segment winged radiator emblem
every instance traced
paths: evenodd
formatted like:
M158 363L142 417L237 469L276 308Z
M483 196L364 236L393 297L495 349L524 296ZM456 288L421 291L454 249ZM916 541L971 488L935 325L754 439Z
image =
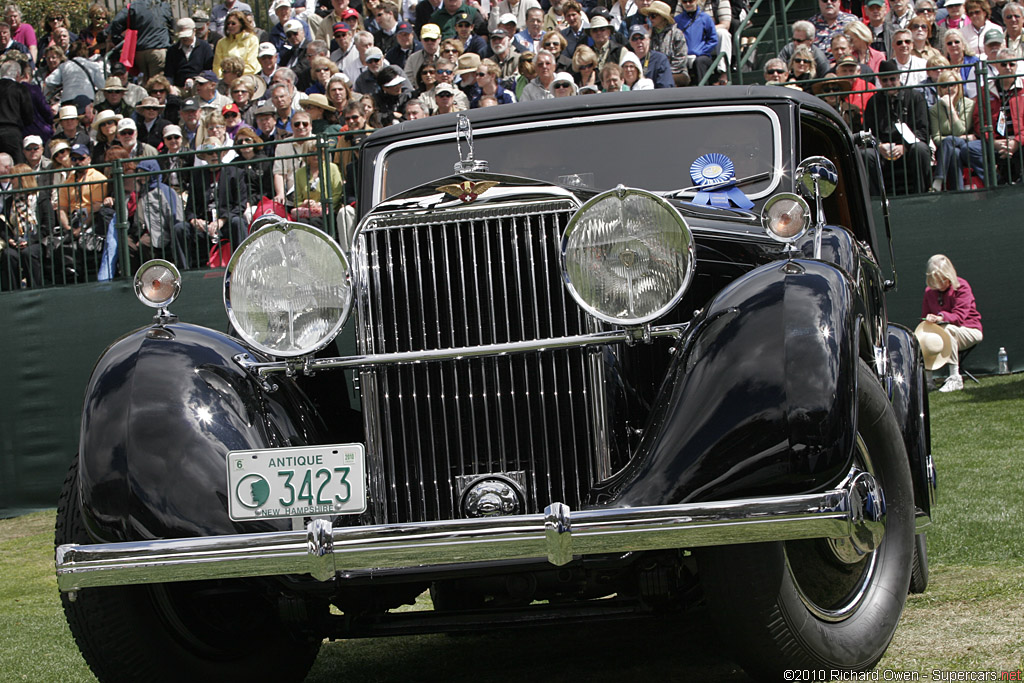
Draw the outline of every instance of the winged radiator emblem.
M439 191L457 198L465 203L470 203L474 201L482 194L500 183L495 181L476 181L468 180L460 183L449 184L440 186L436 189Z

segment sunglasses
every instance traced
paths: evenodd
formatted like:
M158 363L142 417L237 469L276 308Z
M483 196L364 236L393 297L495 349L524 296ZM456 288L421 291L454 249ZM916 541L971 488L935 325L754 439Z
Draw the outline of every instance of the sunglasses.
M346 122L360 122L362 118L358 115L350 115L350 116L343 117Z
M38 145L31 145L29 146L24 148L26 152L27 151L36 151L42 148Z
M487 72L476 72L475 75L478 78L480 78L488 76L490 74Z
M437 92L436 97L443 97L447 98L449 97L453 97L453 93L445 92L442 93L438 93Z
M968 13L969 16L974 16L979 15L985 13L981 10L973 10L969 12Z
M1003 17L1006 20L1012 19L1016 20L1020 20L1023 18L1022 15L1014 15L1012 14L1008 15L1004 14Z
M776 75L778 75L786 73L786 71L782 69L768 69L765 73Z
M811 61L806 59L800 58L796 58L798 59L793 59L794 64L803 64L807 65L811 64Z
M182 136L178 135L168 135L163 137L166 140L178 140L182 139Z
M842 89L836 86L827 86L822 89L822 93L835 93L842 92Z
M105 126L114 125L118 124L116 120L111 120L103 122L99 125L102 127Z
M117 135L125 136L129 136L133 135L137 131L133 130L121 130L123 131L118 131Z
M432 69L428 69L421 72L421 75L434 75L438 72Z
M455 48L448 47L450 48L444 48L441 53L458 53L458 50Z
M559 83L554 85L554 89L571 89L571 85L567 83Z
M556 41L551 42L543 43L543 47L556 47L556 48L561 46L560 42Z
M894 41L894 45L908 45L912 44L913 40L911 40L905 39L901 40Z
M79 162L84 161L85 157L76 155L72 155L70 159L74 162Z
M227 112L222 115L226 118L236 118L240 115L239 114L234 112Z
M331 68L325 67L319 67L313 70L316 72L329 72ZM372 58L368 60L366 61L374 61Z
M249 94L249 91L246 89L241 89L239 90L234 90L233 89L232 94Z
M585 64L581 64L579 67L580 70L589 69L594 69L595 65L591 63L587 63Z
M936 10L932 8L924 8L918 11L922 12L920 13L931 14L935 14Z
M307 128L311 127L311 122L299 121L297 122L293 122L293 128Z
M928 29L928 25L924 24L925 25L913 25L909 28L913 31L925 31Z
M436 74L441 75L450 75L454 72L450 69L438 69L437 71L436 69Z
M960 45L962 41L956 40L951 40L944 43L948 46L953 45Z
M163 94L167 94L168 91L165 89L154 89L149 92L154 95Z

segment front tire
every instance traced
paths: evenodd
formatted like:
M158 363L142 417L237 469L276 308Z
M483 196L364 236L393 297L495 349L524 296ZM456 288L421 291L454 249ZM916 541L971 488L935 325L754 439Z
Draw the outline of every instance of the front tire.
M823 539L706 548L698 554L699 572L714 622L735 649L734 656L751 675L762 680L782 680L784 670L798 668L861 671L873 668L888 647L902 612L908 590L914 549L914 496L908 460L901 434L885 392L867 365L860 362L858 378L858 467L873 472L883 490L887 507L885 534L877 550L854 562L847 551Z
M66 618L81 653L98 679L103 682L171 681L302 681L311 666L321 645L319 640L295 635L281 623L273 598L241 581L204 581L134 586L91 588L78 591L73 601L66 592L60 595ZM93 543L86 530L81 513L78 490L78 458L70 467L59 500L55 533L55 544Z

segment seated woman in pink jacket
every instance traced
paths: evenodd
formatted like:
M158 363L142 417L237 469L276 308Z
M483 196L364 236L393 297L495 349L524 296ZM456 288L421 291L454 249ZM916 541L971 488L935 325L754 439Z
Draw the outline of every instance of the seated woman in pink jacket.
M952 263L946 255L936 254L928 260L926 272L926 286L922 307L922 316L924 320L942 325L952 338L952 345L949 376L941 388L942 393L963 389L963 381L959 372L959 352L978 344L983 338L981 318L970 286L966 280L958 276Z

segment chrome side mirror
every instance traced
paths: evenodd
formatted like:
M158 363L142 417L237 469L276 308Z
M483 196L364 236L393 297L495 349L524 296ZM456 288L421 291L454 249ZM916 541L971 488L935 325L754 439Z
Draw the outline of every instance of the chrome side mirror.
M834 193L838 183L838 173L836 167L829 159L819 156L805 158L796 169L796 178L803 193L808 196L814 196L819 195L825 199Z
M815 205L816 223L814 229L814 251L813 258L821 259L821 242L823 229L826 224L822 200L832 195L838 184L838 174L835 164L828 159L820 156L813 156L805 159L796 167L795 176L798 187L802 193L815 199Z

